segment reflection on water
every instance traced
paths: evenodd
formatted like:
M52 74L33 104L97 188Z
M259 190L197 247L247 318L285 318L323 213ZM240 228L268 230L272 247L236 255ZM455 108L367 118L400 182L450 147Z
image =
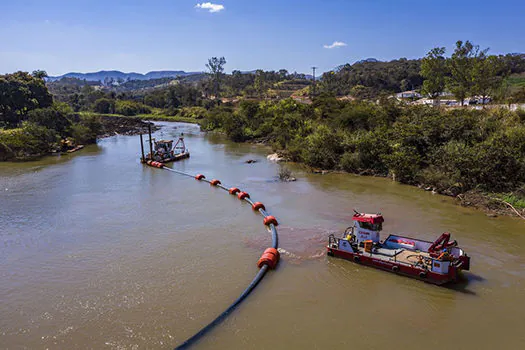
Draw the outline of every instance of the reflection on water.
M267 161L268 147L227 142L220 134L202 134L196 125L165 123L155 137L176 138L183 132L192 157L170 167L219 179L227 186L241 187L278 218L282 261L258 289L224 324L198 345L202 348L380 348L418 349L423 344L431 348L521 348L525 341L522 295L525 278L525 223L511 218L488 218L481 213L457 206L449 199L383 179L341 174L313 175L299 165L288 164L298 182L276 182L279 165ZM139 136L114 136L74 154L27 163L0 163L0 348L172 348L212 319L236 298L257 271L256 262L264 248L271 244L270 235L247 203L200 182L139 164ZM449 230L472 257L472 272L465 273L465 281L453 287L442 288L325 256L324 247L328 233L343 231L349 224L353 209L384 213L386 234L396 232L431 240ZM250 158L258 161L250 165L244 162Z

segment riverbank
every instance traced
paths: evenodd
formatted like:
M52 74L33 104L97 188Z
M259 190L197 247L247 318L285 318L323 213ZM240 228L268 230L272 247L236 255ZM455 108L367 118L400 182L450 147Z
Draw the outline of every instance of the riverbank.
M514 217L518 217L525 220L525 191L521 190L511 193L490 193L477 190L472 190L459 194L455 194L449 191L440 191L433 187L427 185L417 184L413 186L436 195L454 198L457 205L474 208L483 212L489 217L507 216ZM360 176L373 177L380 177L387 178L387 176L382 176L366 174L359 174L351 173L341 170L327 170L307 167L312 173L322 175L333 173L351 174ZM280 158L284 157L281 153Z
M109 120L112 119L118 120L119 119L137 120L148 121L159 121L178 122L191 123L195 124L202 125L204 119L202 117L190 116L183 114L170 115L163 113L159 110L154 112L150 114L139 114L135 116L127 116L116 114L101 114L90 112L79 112L78 115L85 116L91 116L93 115L102 117Z
M83 129L74 132L86 134L82 141L71 137L59 138L51 131L44 128L32 126L32 125L21 128L5 130L0 130L0 161L32 161L48 155L65 154L74 152L82 149L84 145L95 143L99 139L117 135L134 135L148 132L148 123L139 118L120 116L115 115L85 114L76 113L68 115L68 119L74 124L81 125ZM159 126L153 126L152 131L158 130ZM94 135L89 136L90 132Z
M436 195L454 198L457 205L474 208L483 212L489 217L507 216L525 219L525 190L518 190L512 193L490 193L477 190L472 190L462 193L457 194L449 190L441 191L436 188L429 185L419 184L413 184L413 186ZM306 168L313 174L322 175L333 173L358 175L359 176L388 178L394 181L391 177L371 174L364 172L359 174L340 170L321 169L312 167L299 163ZM278 152L268 155L268 159L275 162L281 162L286 163L290 161L286 152ZM259 140L250 140L248 143L258 144L267 146L271 145L267 139L261 139Z
M400 183L427 188L432 191L455 197L468 193L485 193L490 197L496 198L515 206L503 197L517 197L516 204L525 201L525 195L520 194L525 188L525 111L519 110L515 112L504 109L487 110L447 109L402 104L389 100L382 100L377 103L362 101L343 102L328 96L321 96L313 100L312 105L301 105L290 99L274 102L241 101L237 108L221 106L209 111L202 125L204 130L219 130L224 132L230 140L238 142L263 140L275 150L279 150L291 160L317 169L343 171L355 174L388 177ZM466 201L481 203L485 201Z

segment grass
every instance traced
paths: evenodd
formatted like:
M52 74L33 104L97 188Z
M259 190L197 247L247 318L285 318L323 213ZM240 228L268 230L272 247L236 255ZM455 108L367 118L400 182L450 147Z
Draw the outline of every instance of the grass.
M496 194L495 197L508 203L512 205L514 208L519 209L525 209L525 198L512 193L508 194Z
M153 109L153 113L149 114L141 114L134 116L126 116L118 114L103 114L86 111L78 112L81 116L90 116L94 115L99 116L108 116L126 118L135 118L143 120L159 121L182 122L198 124L200 125L202 123L202 119L200 119L193 117L180 116L179 114L173 116L165 114L165 112L161 109Z
M505 201L509 203L518 209L524 209L525 207L525 199L523 198L518 197L512 194L508 195L505 195L501 198Z
M78 111L80 112L76 112L81 116L108 116L121 117L125 117L125 116L117 114L105 114L93 112L87 111Z
M198 124L202 123L202 119L198 119L193 117L183 117L178 115L172 116L160 114L142 114L132 117L133 118L138 118L144 120L161 121L182 122Z
M507 79L510 85L511 86L516 87L520 87L525 88L525 76L524 74L516 75L518 74L510 76L508 79Z

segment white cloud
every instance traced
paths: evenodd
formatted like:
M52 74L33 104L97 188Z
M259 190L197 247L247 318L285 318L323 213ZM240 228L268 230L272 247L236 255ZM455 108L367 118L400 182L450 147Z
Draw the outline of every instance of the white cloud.
M347 46L347 44L343 42L338 41L334 41L333 44L329 45L324 45L324 48L329 49L331 49L343 47Z
M197 8L206 9L211 13L219 12L225 9L224 5L220 4L216 4L209 2L204 2L206 3L201 3L196 5L195 7Z

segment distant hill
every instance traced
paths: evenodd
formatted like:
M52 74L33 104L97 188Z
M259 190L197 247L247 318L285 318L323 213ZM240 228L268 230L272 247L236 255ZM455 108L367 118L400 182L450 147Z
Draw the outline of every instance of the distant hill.
M127 81L130 80L145 80L167 78L185 77L186 76L201 73L199 72L171 71L154 71L144 74L132 72L126 73L119 71L98 71L100 72L84 73L71 72L60 76L48 77L47 80L53 82L65 78L75 78L88 81L99 81L103 82L106 78L110 79Z

